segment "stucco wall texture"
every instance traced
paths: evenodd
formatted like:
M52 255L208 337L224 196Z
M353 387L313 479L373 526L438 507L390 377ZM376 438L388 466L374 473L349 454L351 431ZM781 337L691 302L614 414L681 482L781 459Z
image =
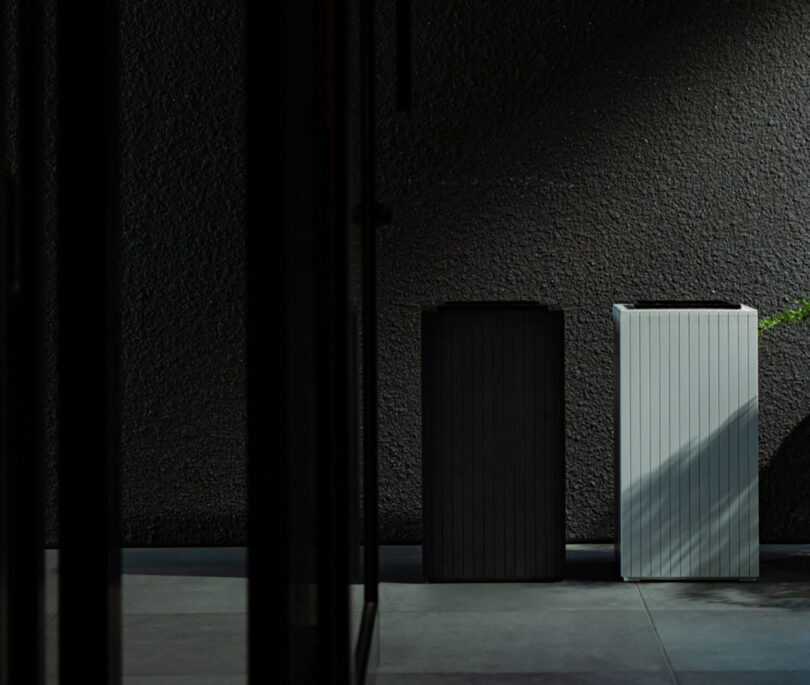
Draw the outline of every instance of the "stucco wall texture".
M810 291L810 266L806 257L810 228L810 6L803 0L560 0L541 2L413 2L414 110L404 115L394 108L394 3L379 2L379 131L380 197L394 208L394 224L379 229L381 527L385 543L420 540L420 307L463 299L534 299L562 306L566 310L567 526L570 540L606 540L613 536L611 303L646 298L724 298L771 311ZM125 544L243 544L245 529L243 239L243 4L202 0L191 4L122 0L123 263L123 515ZM771 331L760 353L762 540L810 540L810 382L810 335L807 330ZM53 151L55 103L49 91L48 198L54 199ZM53 406L56 389L50 386L49 459L53 463ZM56 506L55 479L49 469L49 503ZM56 73L51 42L47 68ZM45 216L52 236L53 208ZM54 318L52 290L47 315Z
M246 524L244 309L244 3L197 0L192 4L136 0L121 0L122 425L122 532L125 545L244 544ZM57 544L56 409L56 327L55 234L57 121L55 39L56 1L46 0L46 140L44 221L47 244L46 321L46 536L50 545ZM8 129L11 173L17 175L16 37L13 30L20 2L9 2L4 43L9 71Z
M123 342L122 503L125 540L130 544L244 544L246 515L244 312L244 78L242 2L197 1L192 4L127 0L122 3L122 291Z
M570 540L607 540L613 537L612 304L640 299L727 299L771 313L810 291L810 184L810 6L802 0L725 0L715 1L563 0L535 3L470 0L413 4L413 112L397 113L394 100L394 22L387 3L380 3L381 60L379 66L380 198L393 207L393 224L379 229L380 421L380 517L384 542L417 542L420 538L420 308L447 300L530 299L560 305L566 312L567 530ZM810 331L776 328L763 340L760 351L760 412L761 536L763 541L810 540Z

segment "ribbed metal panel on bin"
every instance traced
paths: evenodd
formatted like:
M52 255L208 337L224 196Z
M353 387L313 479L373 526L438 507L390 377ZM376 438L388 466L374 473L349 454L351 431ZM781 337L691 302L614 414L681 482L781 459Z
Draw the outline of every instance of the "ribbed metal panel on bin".
M626 579L751 578L759 576L757 326L757 311L749 307L654 303L642 306L613 305L616 346L616 405L617 541L621 576Z
M483 580L552 579L562 577L564 562L564 403L563 312L532 303L458 303L422 312L422 382L424 573L429 580Z

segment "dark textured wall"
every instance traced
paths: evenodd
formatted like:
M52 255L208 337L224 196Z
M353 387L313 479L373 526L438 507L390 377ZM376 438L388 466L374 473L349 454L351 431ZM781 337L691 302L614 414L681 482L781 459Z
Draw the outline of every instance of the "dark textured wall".
M806 247L810 234L810 7L802 0L559 0L545 3L462 1L414 4L414 112L397 115L393 100L393 3L380 3L380 197L394 207L394 225L379 229L381 522L384 541L408 542L420 538L419 312L422 305L460 299L534 299L559 304L567 311L568 533L575 540L612 537L612 364L610 304L645 297L723 297L771 311L810 290ZM242 3L199 0L191 5L123 0L123 123L124 525L127 544L238 543L244 541L243 130ZM776 329L760 353L762 530L764 540L810 540L810 418L810 331ZM47 194L52 201L55 104L49 91ZM54 423L51 409L48 443L53 464ZM55 506L53 469L49 470L49 501ZM52 236L54 208L48 205L45 216ZM52 290L47 315L53 320Z
M123 397L122 420L122 517L125 544L243 544L245 539L245 461L244 270L244 117L243 3L202 0L189 4L149 0L122 0L121 42L122 224L122 349ZM55 205L56 197L55 0L47 0L46 45L47 84L46 93L45 227L47 239L46 357L47 395L47 535L50 545L57 541L55 329ZM11 1L4 44L9 68L9 112L10 164L13 178L17 172L16 37L13 30L19 4Z
M810 185L810 6L803 0L720 0L716 1L564 0L540 3L469 0L413 4L413 113L397 114L393 99L393 18L381 2L380 125L380 196L395 209L393 225L379 229L381 518L383 540L400 542L420 540L420 307L447 300L534 299L562 306L566 310L567 528L571 540L606 540L613 536L612 303L645 298L723 298L771 311L810 291ZM808 417L810 413L810 330L775 329L760 350L760 443L762 540L810 540Z
M122 64L123 370L123 514L125 538L131 543L244 543L245 508L244 285L244 125L243 3L200 0L192 4L126 0L122 2Z

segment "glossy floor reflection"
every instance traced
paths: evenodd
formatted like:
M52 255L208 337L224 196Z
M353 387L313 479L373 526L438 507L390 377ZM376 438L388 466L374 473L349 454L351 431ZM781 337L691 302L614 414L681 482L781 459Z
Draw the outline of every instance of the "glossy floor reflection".
M754 583L625 583L618 581L612 545L568 545L566 580L556 583L464 583L430 584L422 582L420 547L382 547L378 668L375 685L488 685L602 684L763 685L810 683L810 546L763 546L761 580ZM125 685L246 685L246 602L245 550L237 548L127 550L123 551L124 667ZM56 553L48 552L48 592L49 684L56 684Z

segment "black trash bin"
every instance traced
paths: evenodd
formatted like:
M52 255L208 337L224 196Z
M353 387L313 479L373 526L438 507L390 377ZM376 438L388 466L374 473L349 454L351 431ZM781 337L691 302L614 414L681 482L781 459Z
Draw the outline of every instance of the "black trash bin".
M424 574L431 581L461 581L553 580L562 577L564 566L564 312L533 302L455 302L422 311L422 395Z

